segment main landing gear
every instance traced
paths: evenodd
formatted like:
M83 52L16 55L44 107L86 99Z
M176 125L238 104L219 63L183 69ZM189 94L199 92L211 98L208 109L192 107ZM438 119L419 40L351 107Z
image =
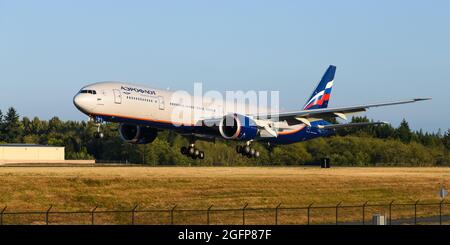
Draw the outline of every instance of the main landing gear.
M249 158L253 158L251 157L257 158L260 156L260 152L251 147L250 143L252 142L247 142L245 146L239 145L236 146L236 152L239 154L243 154L241 155L246 156Z
M200 149L195 148L195 144L190 144L190 146L188 147L184 147L184 146L180 149L182 154L187 156L190 157L195 160L196 159L204 159L205 154L203 153L205 152L198 150Z

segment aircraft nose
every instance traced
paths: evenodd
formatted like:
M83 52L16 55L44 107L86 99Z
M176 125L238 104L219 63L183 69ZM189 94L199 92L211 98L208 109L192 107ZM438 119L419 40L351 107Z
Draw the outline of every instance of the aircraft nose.
M74 96L73 101L74 104L76 108L83 112L87 114L90 110L93 105L91 99L85 94L78 94Z

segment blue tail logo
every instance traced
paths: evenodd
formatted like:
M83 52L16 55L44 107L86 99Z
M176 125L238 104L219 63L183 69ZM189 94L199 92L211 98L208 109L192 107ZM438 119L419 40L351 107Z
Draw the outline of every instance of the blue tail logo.
M335 75L336 70L336 66L330 65L312 94L305 105L303 109L306 110L316 109L327 108L330 97Z

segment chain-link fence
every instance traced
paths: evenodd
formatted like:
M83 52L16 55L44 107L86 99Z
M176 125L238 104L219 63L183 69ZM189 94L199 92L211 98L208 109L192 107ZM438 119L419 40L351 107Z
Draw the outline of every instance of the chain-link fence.
M448 207L448 203L443 200L439 202L429 203L418 201L408 203L397 203L393 201L385 204L371 204L367 202L357 205L345 205L341 202L334 205L311 205L295 207L279 204L273 207L252 207L247 204L238 208L219 208L212 205L204 209L182 209L177 205L164 209L151 209L141 208L137 205L127 210L108 210L97 207L88 210L70 211L60 211L51 206L44 210L21 211L11 210L5 205L0 212L0 225L37 224L35 225L63 224L86 225L109 225L113 224L122 225L183 225L188 224L229 225L259 225L310 225L317 224L350 225L382 224L393 225L418 224L430 224L437 225L450 224L450 211Z

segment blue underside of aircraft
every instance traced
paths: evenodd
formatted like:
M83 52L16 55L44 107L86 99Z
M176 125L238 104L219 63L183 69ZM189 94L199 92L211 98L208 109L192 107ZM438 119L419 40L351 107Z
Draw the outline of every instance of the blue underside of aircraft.
M221 137L219 132L216 127L198 126L188 126L182 125L182 126L171 124L173 123L158 122L147 120L143 120L126 118L109 116L105 116L100 116L95 117L104 121L118 123L124 123L147 126L160 129L174 130L180 133L189 134L200 134L213 136L217 137ZM259 138L256 140L263 142L269 142L270 144L277 145L290 144L310 140L319 137L325 137L334 134L335 131L331 129L322 129L318 128L318 125L329 125L330 123L324 120L317 121L311 122L311 126L306 126L299 130L294 130L292 133L280 134L276 137L271 137Z

